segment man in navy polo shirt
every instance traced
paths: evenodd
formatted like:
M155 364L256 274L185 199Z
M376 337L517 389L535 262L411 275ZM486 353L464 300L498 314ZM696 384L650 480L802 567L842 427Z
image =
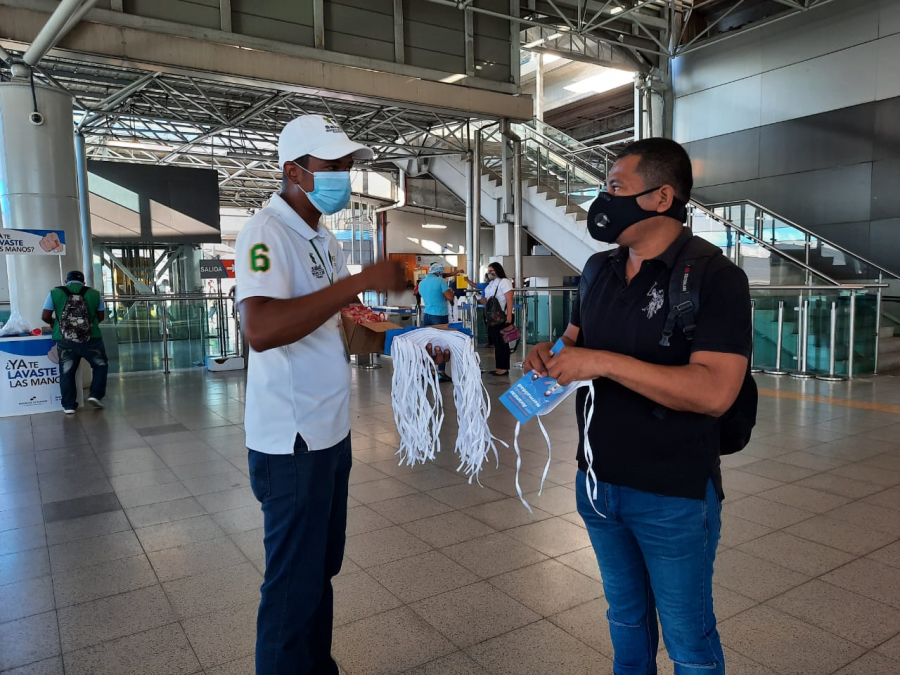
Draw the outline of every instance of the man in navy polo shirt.
M661 340L669 312L668 286L679 254L694 235L683 225L693 183L690 159L682 147L669 139L653 138L634 143L621 154L609 173L606 189L592 208L587 225L595 239L619 245L597 270L595 281L583 290L564 337L565 349L551 357L549 343L534 347L524 368L554 377L563 385L576 381L592 381L592 401L583 387L578 398L580 442L578 454L577 503L597 555L609 609L607 616L614 649L614 675L649 675L657 673L658 615L675 675L725 675L724 658L712 605L713 563L721 529L721 480L718 418L732 406L744 381L751 345L751 313L748 282L743 271L720 255L707 267L700 286L700 304L691 338L677 328L668 340Z

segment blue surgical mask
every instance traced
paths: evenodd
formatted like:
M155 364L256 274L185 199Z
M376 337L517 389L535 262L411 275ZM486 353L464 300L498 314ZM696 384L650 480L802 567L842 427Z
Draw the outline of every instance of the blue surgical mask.
M324 215L331 215L341 210L349 203L351 195L351 179L349 171L340 171L311 172L301 166L299 167L314 176L314 190L306 193L298 184L298 188L304 193L315 208Z

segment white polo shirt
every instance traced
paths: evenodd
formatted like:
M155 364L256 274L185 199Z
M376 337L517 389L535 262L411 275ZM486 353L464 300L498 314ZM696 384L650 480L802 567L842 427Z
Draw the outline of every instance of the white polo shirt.
M308 336L290 345L258 352L251 348L246 396L245 425L247 448L270 454L293 454L295 436L299 433L311 450L327 449L342 441L350 432L349 396L350 371L336 315ZM296 298L328 287L332 281L349 275L342 250L335 238L322 224L315 231L276 193L268 205L249 219L237 238L235 255L236 297L238 303L249 297Z

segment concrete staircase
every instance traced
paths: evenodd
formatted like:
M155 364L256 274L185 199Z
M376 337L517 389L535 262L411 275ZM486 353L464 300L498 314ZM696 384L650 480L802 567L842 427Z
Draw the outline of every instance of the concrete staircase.
M579 271L593 253L604 250L610 247L590 238L587 228L587 211L579 205L574 203L545 182L540 183L535 179L529 178L523 181L523 224L528 233L574 269ZM428 158L427 172L461 198L466 195L466 167L464 161L450 155ZM482 167L480 184L482 193L481 214L484 220L495 226L502 224L502 205L503 190L500 176L486 167Z

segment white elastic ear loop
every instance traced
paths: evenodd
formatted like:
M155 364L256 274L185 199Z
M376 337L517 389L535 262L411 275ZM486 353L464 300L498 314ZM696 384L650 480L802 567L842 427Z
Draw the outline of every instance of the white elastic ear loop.
M595 503L598 497L598 480L593 468L593 454L590 442L589 433L591 423L593 415L595 394L594 389L594 383L592 379L589 388L589 398L586 398L584 416L584 440L583 444L585 459L587 466L585 482L585 487L588 497L595 512L602 517L607 518L604 514L598 511ZM591 481L593 481L593 488L591 488Z
M485 458L493 451L499 466L499 454L495 444L500 441L491 434L488 422L491 408L489 395L481 378L480 361L470 337L458 332L423 328L395 338L392 349L394 372L392 379L392 400L395 420L401 439L399 453L401 462L410 465L432 459L440 449L440 431L443 421L442 393L439 385L437 368L426 349L427 344L450 350L454 381L453 394L457 410L458 434L455 451L460 455L460 463L457 470L464 470L470 481L477 480Z
M515 484L520 500L529 512L533 513L532 509L524 497L520 484L519 478L521 467L521 451L518 442L519 435L521 430L521 422L517 422L514 435L514 447L517 459L516 466ZM541 419L542 415L538 414L537 420L542 433L547 444L548 458L543 471L538 492L538 497L542 496L543 488L550 468L552 457L552 449L549 435Z

